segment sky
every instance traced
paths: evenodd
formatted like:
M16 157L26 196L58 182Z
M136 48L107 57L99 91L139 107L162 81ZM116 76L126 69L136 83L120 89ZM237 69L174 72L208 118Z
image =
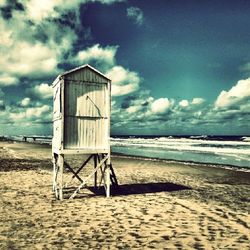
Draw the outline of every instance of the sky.
M244 0L198 0L74 0L70 1L56 0L39 0L13 1L0 0L0 135L52 135L52 119L53 101L51 84L58 74L84 64L90 64L109 77L112 81L112 102L111 135L250 135L250 1Z

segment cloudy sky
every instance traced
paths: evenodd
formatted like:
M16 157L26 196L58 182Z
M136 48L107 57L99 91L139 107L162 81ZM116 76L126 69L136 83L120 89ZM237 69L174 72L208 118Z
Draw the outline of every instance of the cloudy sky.
M179 0L75 0L68 1L58 0L38 0L12 1L0 0L0 135L11 135L32 134L51 135L52 131L51 115L52 111L52 94L51 83L58 74L80 65L89 63L112 79L112 134L153 134L157 135L202 134L215 134L250 135L250 1L240 0L211 0L207 1Z

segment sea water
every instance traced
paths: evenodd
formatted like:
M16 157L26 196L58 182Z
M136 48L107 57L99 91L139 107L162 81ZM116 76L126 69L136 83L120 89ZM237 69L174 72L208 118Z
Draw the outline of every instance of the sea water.
M117 136L111 138L111 144L112 152L129 155L178 161L204 163L226 165L249 168L250 171L250 137L234 136L166 136L153 136L141 137L135 136L125 137Z
M208 136L202 135L204 136L115 136L111 137L111 149L113 153L118 153L128 155L151 158L152 159L159 159L189 162L216 164L227 166L244 167L246 171L250 170L250 137L242 136ZM44 136L44 139L40 138L35 141L35 143L43 143L51 145L51 140L47 138L53 136ZM19 141L22 141L23 136L12 136L11 139ZM33 142L33 139L29 138L28 141Z

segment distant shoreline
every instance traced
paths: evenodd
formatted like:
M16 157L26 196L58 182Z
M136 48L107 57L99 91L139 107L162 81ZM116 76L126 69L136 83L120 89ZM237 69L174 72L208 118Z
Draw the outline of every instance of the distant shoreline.
M170 159L165 159L154 157L156 158L143 156L138 156L120 153L112 152L112 155L115 156L123 157L141 160L156 161L167 163L172 164L170 163L175 163L185 165L196 165L214 168L221 168L234 171L249 172L250 172L250 168L246 167L241 167L233 165L227 164L229 165L224 164L208 163L199 162L191 161L186 161Z
M184 165L190 165L207 167L214 168L224 169L233 171L237 171L249 173L250 172L250 168L246 167L242 167L236 166L232 164L225 164L207 163L195 161L191 161L185 160L186 161L171 159L165 159L156 157L138 156L129 154L113 152L111 147L112 156L114 156L128 158L140 160L154 161L163 162L169 164L174 163ZM16 143L20 143L35 144L51 147L51 144L45 142L41 143L38 139L38 141L21 141L13 139L5 138L7 140L2 140L2 137L0 137L0 141L7 141Z

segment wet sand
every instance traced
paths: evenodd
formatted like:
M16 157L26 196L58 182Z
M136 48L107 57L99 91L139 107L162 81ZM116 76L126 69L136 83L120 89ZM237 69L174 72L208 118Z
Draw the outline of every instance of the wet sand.
M0 142L0 249L149 249L249 249L250 227L250 173L236 171L196 164L198 165L138 159L121 156L113 156L112 161L120 186L110 198L91 192L91 188L82 190L80 195L74 199L61 202L55 199L51 187L52 172L51 155L49 146L27 143L20 143ZM72 157L67 160L73 166L79 166L81 162L79 158ZM71 177L66 172L66 178Z

